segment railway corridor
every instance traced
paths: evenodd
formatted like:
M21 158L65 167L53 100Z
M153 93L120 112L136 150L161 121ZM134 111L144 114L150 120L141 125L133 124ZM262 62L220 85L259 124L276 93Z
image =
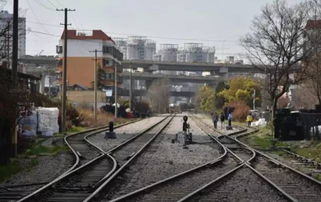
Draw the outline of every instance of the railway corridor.
M69 138L70 147L79 152L74 152L75 159L79 159L79 165L71 168L58 178L36 190L30 191L27 196L21 197L19 201L115 201L236 201L321 201L321 183L271 158L241 142L238 138L256 130L237 126L232 130L214 130L209 119L204 116L189 114L167 114L149 118L125 125L116 129L117 139L104 139L104 133L108 128L99 129L86 133L76 134ZM183 116L189 116L188 121L192 135L192 141L186 145L179 141L182 134ZM15 191L7 194L19 200L19 195L15 196ZM11 201L4 199L0 199L0 201Z

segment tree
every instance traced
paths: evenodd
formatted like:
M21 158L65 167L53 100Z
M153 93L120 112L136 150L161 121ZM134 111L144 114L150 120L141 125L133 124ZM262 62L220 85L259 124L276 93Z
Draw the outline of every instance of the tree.
M240 42L247 52L249 61L256 67L260 69L266 76L266 87L272 104L271 108L272 114L272 124L274 127L275 114L277 107L277 100L289 89L290 85L300 83L304 78L303 76L306 68L304 66L300 66L300 61L304 61L309 53L309 52L305 47L305 42L304 38L305 34L305 27L308 16L309 9L306 3L302 3L292 6L288 6L284 0L275 0L272 4L268 4L261 10L261 15L255 18L252 25L252 33L246 35Z
M318 22L317 17L321 17L321 2L316 0L314 0L309 2L310 10L310 19L314 19L312 20L308 20L306 27L307 35L306 33L307 45L305 45L312 49L311 50L308 60L306 62L307 69L307 73L306 75L308 78L307 86L312 89L314 93L318 100L318 103L320 106L321 102L321 58L320 60L321 54L321 26Z
M215 97L214 104L216 109L222 109L224 105L226 100L225 99L222 95L218 94L222 91L227 87L224 81L220 81L217 85L215 91Z
M148 102L149 100L150 107L153 112L163 113L167 113L168 112L170 93L170 87L169 82L167 79L163 79L161 80L157 80L153 81L153 82L148 90L147 94Z
M253 79L249 77L235 77L231 79L230 79L226 88L217 95L224 97L228 102L228 103L235 102L241 102L251 107L253 107L253 98L254 92L255 90L255 94L256 104L259 105L260 103L260 87L258 83Z
M206 112L210 112L214 111L215 107L215 91L211 88L208 86L204 86L200 87L196 94L196 105L201 111Z

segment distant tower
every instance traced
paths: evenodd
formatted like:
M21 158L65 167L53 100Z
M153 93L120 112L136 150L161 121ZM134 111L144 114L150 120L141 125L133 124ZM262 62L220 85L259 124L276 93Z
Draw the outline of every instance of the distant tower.
M161 48L159 52L159 53L161 56L161 61L170 62L177 62L177 57L178 45L176 44L160 44Z

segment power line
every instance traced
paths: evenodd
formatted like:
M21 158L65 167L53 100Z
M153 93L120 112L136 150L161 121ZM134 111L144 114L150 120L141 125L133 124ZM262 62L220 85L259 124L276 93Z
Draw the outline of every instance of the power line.
M60 35L57 35L44 32L32 30L28 30L28 32L30 32L39 34L48 35L46 36L60 37Z
M50 5L53 5L51 6L55 9L57 9L57 5L56 7L50 0L46 0L48 1Z
M34 0L37 4L46 9L51 11L55 11L56 7L55 9L49 7L42 3L40 2L42 1Z
M27 0L27 3L31 11L37 22L39 22L39 18L38 17L33 10L33 8L32 8L30 3L29 0ZM43 29L47 32L49 32L46 28L42 26Z
M61 28L61 26L56 24L51 24L39 22L27 20L26 22L29 23L42 25L52 27L57 27Z

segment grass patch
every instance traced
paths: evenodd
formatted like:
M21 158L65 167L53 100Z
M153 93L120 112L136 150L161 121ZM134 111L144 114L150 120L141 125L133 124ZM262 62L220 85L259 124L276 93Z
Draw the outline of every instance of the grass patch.
M315 177L315 179L316 179L320 181L321 181L321 174L317 174Z
M0 182L2 182L7 179L14 175L15 174L21 171L22 169L22 168L17 160L13 160L13 161L6 165L0 165Z
M248 136L244 137L244 139L243 140L248 144L252 146L257 149L265 150L276 149L282 147L289 147L288 143L283 142L273 138L272 134L271 136L271 131L269 127L263 127L265 128L261 128L258 132Z
M24 153L28 156L39 155L55 155L61 152L66 151L67 151L67 148L64 146L56 146L50 147L44 146L40 144L36 144L31 147L32 148L26 149L28 150Z
M301 145L296 145L291 148L291 150L295 152L300 155L310 159L312 159L316 161L321 162L321 142L319 141L305 141L304 143L303 141Z
M321 141L305 141L307 140L299 141L277 141L279 140L273 138L270 129L267 127L263 127L265 128L260 129L260 131L251 135L244 137L243 140L244 141L248 144L257 149L264 150L275 150L272 152L280 156L284 156L287 154L286 153L276 149L285 148L287 148L296 153L304 157L315 160L316 161L321 162Z
M46 138L38 138L35 143L31 145L29 149L26 150L24 154L26 157L30 156L47 155L51 156L56 155L61 152L67 151L67 147L65 145L61 146L55 145L49 146L45 146L44 147L43 142L47 140Z

